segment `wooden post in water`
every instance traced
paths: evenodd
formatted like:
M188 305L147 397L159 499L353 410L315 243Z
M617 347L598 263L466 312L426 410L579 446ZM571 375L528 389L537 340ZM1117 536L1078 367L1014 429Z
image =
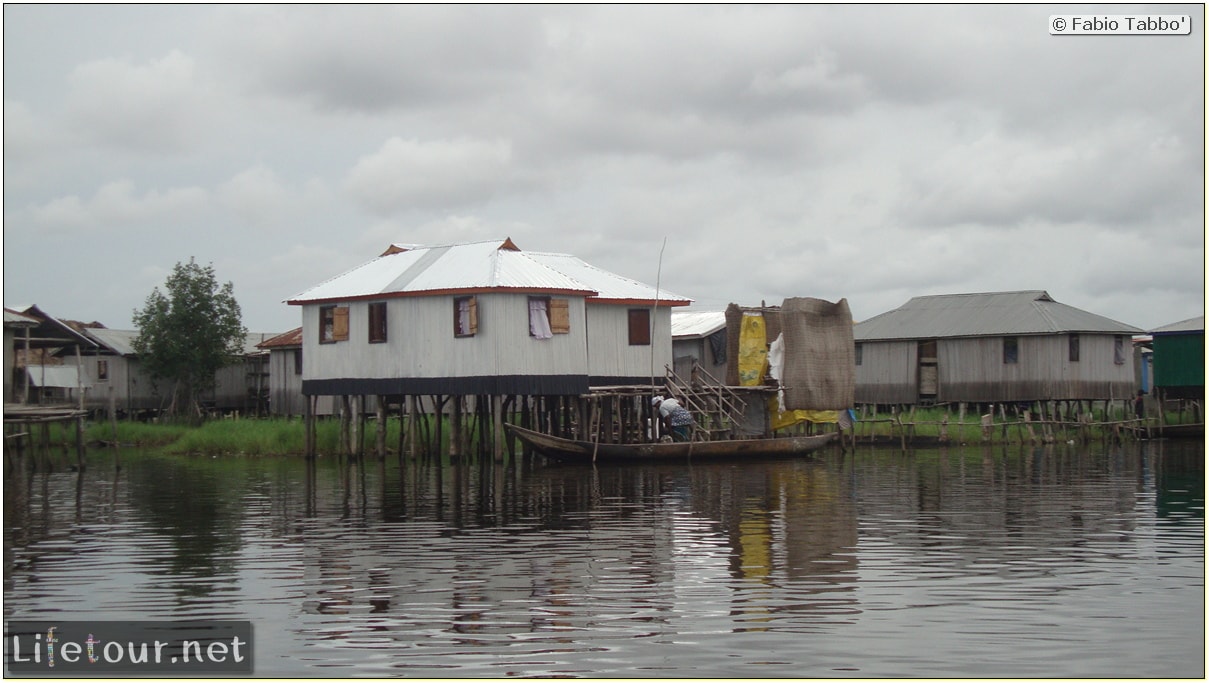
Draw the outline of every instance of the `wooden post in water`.
M407 430L407 454L414 460L416 456L417 418L417 397L414 395L408 395L406 399L408 415Z
M438 395L434 397L434 417L435 421L434 434L434 438L432 451L439 460L441 456L443 426L444 421L443 419L445 404L448 399L446 395Z
M386 434L387 420L386 397L382 395L377 395L377 408L376 412L377 422L375 435L377 456L380 461L384 461L386 454Z
M964 422L966 411L966 405L964 401L959 403L959 442L964 442Z
M85 468L84 447L84 415L82 411L77 416L75 421L76 439L76 450L78 471L83 472Z
M449 457L451 465L459 463L462 453L464 410L464 396L457 395L452 397L450 434L449 441Z
M111 446L115 448L118 446L118 436L116 415L115 394L114 388L111 384L108 388L108 409L112 435L112 441Z
M353 410L350 420L353 456L359 461L363 459L364 451L363 442L364 426L364 395L357 395L352 398L351 402Z
M503 416L502 399L498 394L491 397L491 410L494 424L493 445L493 453L495 462L499 463L503 462L504 422Z
M351 457L350 418L351 413L350 400L349 395L341 395L339 441L338 452L342 459L347 456Z
M399 419L400 425L396 445L398 462L401 474L403 470L404 460L404 453L406 434L405 428L407 424L406 419L406 413L407 407L406 397L401 396L399 403Z
M906 431L902 419L902 413L901 406L896 412L896 418L900 436L900 441L901 449L905 451L906 449Z
M309 395L303 395L304 403L304 456L309 459L315 457L314 418L314 397Z

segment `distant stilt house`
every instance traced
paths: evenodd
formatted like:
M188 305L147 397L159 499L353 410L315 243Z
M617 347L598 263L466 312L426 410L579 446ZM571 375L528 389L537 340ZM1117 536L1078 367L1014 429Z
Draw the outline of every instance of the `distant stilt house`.
M15 403L81 403L90 382L82 359L96 348L96 343L75 327L50 315L34 305L21 308L6 308L6 344L9 340L10 315L17 314L22 318L13 318L13 324L21 327L20 333L14 332L11 338L13 348L6 347L5 354L12 353L14 373L9 395ZM26 320L33 320L37 323L31 327Z
M303 351L302 328L300 327L269 339L259 344L259 348L268 352L269 394L269 413L274 416L299 416L305 414L305 398L302 392ZM331 415L336 413L335 403L332 396L318 397L315 414L320 415Z
M84 369L93 384L86 401L86 407L92 410L107 410L112 405L119 415L132 415L147 411L158 411L168 408L173 388L170 380L153 378L134 351L133 343L140 333L136 330L117 330L105 328L89 328L83 332L97 344L95 350L84 359ZM207 408L224 412L237 412L252 416L268 414L269 379L268 374L268 352L256 347L260 342L274 335L263 333L249 333L245 339L241 356L229 366L220 369L215 376L215 387L201 396L201 401Z
M215 387L202 395L202 401L210 408L225 413L236 413L249 416L264 416L269 414L270 381L269 376L269 351L259 348L260 344L278 334L257 332L246 334L241 355L229 365L218 370L215 376Z
M140 362L133 348L133 343L138 334L138 330L86 329L86 334L98 344L95 351L85 359L85 368L94 383L88 398L87 407L93 410L107 410L111 404L119 416L130 416L146 411L155 411L163 408L171 387L164 382L153 379Z
M1173 399L1203 401L1205 393L1204 315L1151 330L1153 354L1153 385L1156 393L1163 399Z
M674 367L675 374L682 382L691 383L694 379L692 375L694 367L702 368L720 382L725 382L728 373L727 332L726 314L722 311L712 312L685 311L672 313L671 324Z
M653 383L673 361L670 328L671 307L688 305L690 300L593 267L574 256L521 251L510 239L435 246L392 245L379 257L301 293L286 302L302 308L302 392L304 396L377 397L388 402L424 396L436 399L438 407L450 396L457 411L464 397L480 397L491 404L492 418L499 428L502 401L510 397L576 397L594 386ZM568 406L549 399L546 405Z
M24 387L25 383L17 383L16 371L17 367L16 359L19 351L23 346L27 337L27 333L38 326L40 321L35 318L5 307L4 312L4 347L3 351L4 363L4 403L24 402L24 392L14 393L14 386Z
M1127 400L1136 390L1131 339L1140 329L1054 301L1045 291L1027 291L914 297L901 307L856 324L854 334L856 349L856 401L865 404L929 404L949 402L991 403L1048 400Z

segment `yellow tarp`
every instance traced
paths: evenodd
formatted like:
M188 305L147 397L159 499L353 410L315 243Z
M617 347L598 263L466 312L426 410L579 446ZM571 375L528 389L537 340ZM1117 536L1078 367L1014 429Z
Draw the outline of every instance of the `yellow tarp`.
M756 315L744 314L740 326L738 365L739 385L744 386L756 386L763 383L763 378L766 373L768 351L766 334L765 321L762 315Z
M779 407L779 400L775 396L769 399L768 408L771 427L774 431L792 426L801 422L824 423L837 423L839 419L839 411L833 410L799 410L780 412Z
M763 384L763 378L768 372L768 358L769 354L765 321L761 314L744 314L740 324L738 368L740 386L757 386ZM769 400L768 411L772 430L777 430L789 427L804 421L816 423L836 423L839 419L839 410L801 410L781 412L778 398L774 396Z

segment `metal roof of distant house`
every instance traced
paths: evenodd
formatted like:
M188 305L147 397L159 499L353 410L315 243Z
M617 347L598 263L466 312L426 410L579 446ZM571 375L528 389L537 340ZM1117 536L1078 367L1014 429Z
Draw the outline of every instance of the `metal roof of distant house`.
M117 330L105 328L107 329L89 329L86 333L102 346L115 354L126 356L134 356L133 340L138 337L138 330Z
M673 339L685 339L706 337L726 327L725 311L715 311L701 312L695 311L673 312L671 320L671 335Z
M299 327L261 342L258 346L262 349L285 348L297 348L301 347L303 342L302 331L303 327Z
M81 375L76 365L29 365L25 368L31 383L35 386L73 389L79 387L87 388L92 386L87 374Z
M136 355L132 342L140 335L138 330L118 330L102 328L100 329L89 329L85 332L99 344L115 354L126 356L132 356ZM242 355L256 355L264 353L261 343L278 335L271 333L246 333L242 349Z
M35 304L14 311L36 320L38 329L32 346L43 348L61 347L71 344L83 343L94 347L96 343L81 332L64 322L46 313Z
M656 289L593 267L572 256L523 252L509 239L437 246L392 245L380 256L296 295L286 302L295 305L301 304L405 296L502 291L572 294L595 298L599 301L655 301ZM665 305L687 305L689 300L670 293L660 293L659 300Z
M853 330L856 341L926 339L937 338L1074 333L1136 334L1141 329L1052 300L1047 292L1040 290L1011 292L923 296L913 298L899 308L879 315L857 324Z
M1199 316L1160 327L1151 331L1151 335L1177 334L1191 332L1204 332L1204 328L1205 316Z
M37 325L41 322L37 319L6 307L4 310L4 326L27 327L32 327Z

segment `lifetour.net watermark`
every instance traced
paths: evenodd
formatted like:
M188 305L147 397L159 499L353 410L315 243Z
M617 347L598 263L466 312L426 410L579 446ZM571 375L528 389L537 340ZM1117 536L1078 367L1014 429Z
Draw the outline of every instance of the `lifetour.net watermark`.
M14 621L6 623L4 635L5 676L107 676L151 673L188 676L202 674L250 674L253 670L253 638L251 621L183 621L179 622L87 621Z

